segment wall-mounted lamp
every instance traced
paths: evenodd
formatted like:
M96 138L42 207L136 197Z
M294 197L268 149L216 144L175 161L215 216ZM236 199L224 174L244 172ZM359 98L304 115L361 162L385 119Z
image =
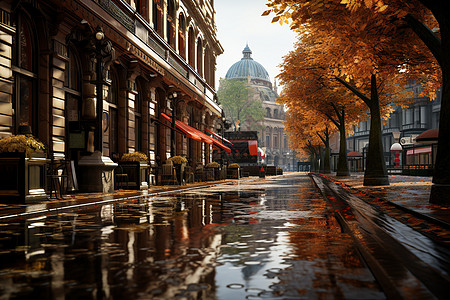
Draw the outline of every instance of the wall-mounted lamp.
M177 92L172 92L174 93L170 93L168 96L169 99L172 99L177 97Z
M99 32L96 32L95 36L96 40L100 41L104 39L104 33L101 31L97 31Z

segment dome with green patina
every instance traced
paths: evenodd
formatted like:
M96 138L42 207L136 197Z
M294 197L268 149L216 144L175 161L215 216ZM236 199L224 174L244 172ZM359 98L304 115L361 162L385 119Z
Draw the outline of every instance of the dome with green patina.
M239 61L232 65L227 72L225 78L228 79L248 79L249 76L251 80L252 79L257 79L269 82L270 83L269 75L265 68L259 63L251 58L252 52L247 44L242 52L244 57Z

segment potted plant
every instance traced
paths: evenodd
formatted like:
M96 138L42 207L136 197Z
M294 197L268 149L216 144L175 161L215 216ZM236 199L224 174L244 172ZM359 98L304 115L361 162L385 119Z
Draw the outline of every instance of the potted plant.
M239 173L240 175L240 168L239 164L235 163L233 163L229 165L227 171L227 178L235 179L239 179L240 178Z
M141 152L137 152L124 153L118 163L119 167L115 170L115 174L119 174L119 172L127 175L127 186L132 189L136 189L140 190L144 189L148 189L147 175L148 163L148 159L147 155Z
M220 174L219 169L220 165L216 162L210 162L205 166L206 170L211 170L213 174L213 179L215 180L219 180Z
M24 203L33 200L39 200L48 197L46 190L46 164L47 162L45 150L45 145L36 138L29 134L25 135L13 135L0 139L0 198L5 201L10 202Z
M188 161L187 158L177 155L179 156L174 156L169 158L170 161L172 161L176 171L177 180L180 185L181 185L183 176L184 168L186 165Z

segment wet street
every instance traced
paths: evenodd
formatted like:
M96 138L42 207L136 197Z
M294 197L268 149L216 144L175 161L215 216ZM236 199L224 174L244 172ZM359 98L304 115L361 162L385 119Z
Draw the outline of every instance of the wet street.
M0 223L0 299L264 299L381 299L385 298L370 271L361 260L350 236L343 233L330 208L308 176L298 174L251 182L245 181L153 197L147 196L105 205L99 205L52 215L45 215Z

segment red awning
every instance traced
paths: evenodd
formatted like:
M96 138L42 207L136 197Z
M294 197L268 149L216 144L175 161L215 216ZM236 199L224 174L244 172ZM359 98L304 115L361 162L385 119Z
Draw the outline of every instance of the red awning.
M437 141L438 139L439 133L439 129L430 129L426 131L417 136L415 140L417 141L415 142L428 142Z
M204 142L203 141L202 137L195 133L196 132L190 129L194 129L193 128L186 124L178 120L175 120L175 124L177 128L178 128L188 137L200 142ZM172 122L172 118L164 113L161 113L162 116L170 122Z
M407 155L411 155L423 153L430 153L432 152L432 148L430 145L429 147L417 148L411 150L407 150Z
M220 140L218 141L222 141L222 140L227 143L231 144L233 143L228 140L224 138L218 134L213 132L208 129L205 129L206 132L207 130L207 132L212 134L213 135L217 138Z
M226 152L231 153L231 149L220 142L214 139L213 138L214 145L220 148L221 149L225 150Z
M360 157L364 156L359 152L356 152L355 151L347 153L347 157Z
M178 120L175 120L175 125L189 137L200 142L204 142L213 145L215 145L220 148L228 152L229 153L231 153L231 149L224 145L220 142L207 135L200 131L190 126L185 123ZM170 122L172 122L172 117L164 113L160 114Z

